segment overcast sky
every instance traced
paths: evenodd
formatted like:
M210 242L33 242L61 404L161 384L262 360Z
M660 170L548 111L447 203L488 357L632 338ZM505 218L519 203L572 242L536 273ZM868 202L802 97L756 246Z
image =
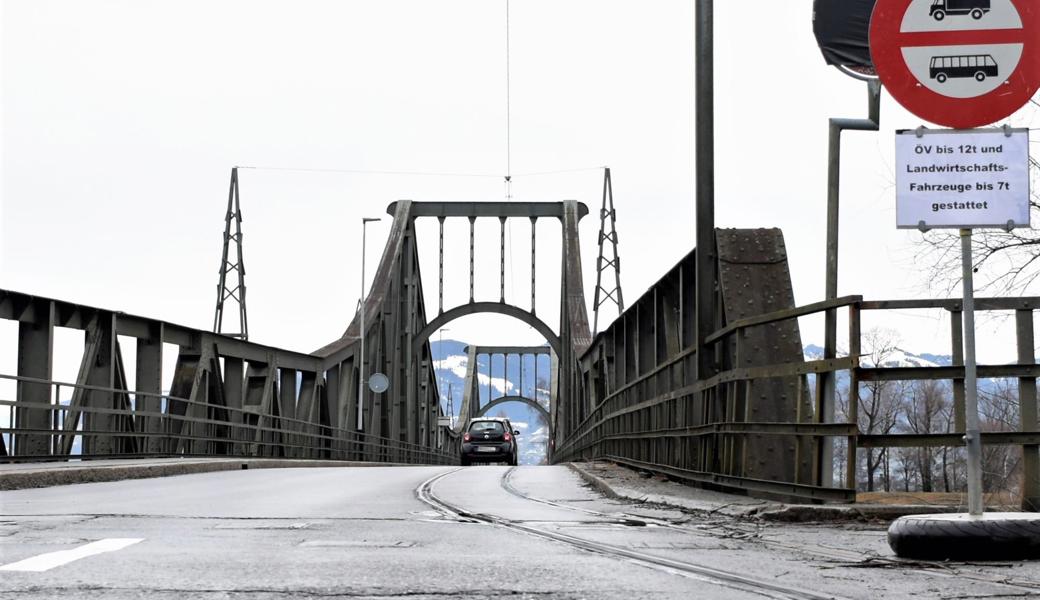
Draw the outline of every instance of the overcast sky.
M212 324L228 179L231 166L437 173L429 176L251 169L240 172L251 340L308 352L338 337L354 312L359 294L360 217L381 215L394 199L503 201L506 164L505 1L108 1L2 0L2 201L0 211L0 287L207 328ZM626 299L631 303L692 248L694 225L693 1L685 0L512 0L510 19L513 200L522 201L583 200L592 212L582 225L586 292L591 303L603 165L612 167ZM866 86L825 65L812 38L810 0L716 2L717 226L783 228L790 257L797 303L823 300L827 118L866 116ZM925 297L923 269L913 263L919 233L895 230L892 132L921 123L884 96L881 133L846 133L842 172L840 294L861 294L870 299ZM898 329L908 350L948 352L948 323L934 312L868 315L866 327L883 324ZM502 317L474 317L454 323L444 337L485 344L539 343L531 329ZM553 327L558 322L558 225L540 224L539 311ZM510 225L509 299L526 307L530 226L521 220ZM456 305L467 297L465 221L449 225L447 305ZM497 222L479 223L478 297L497 300ZM436 221L420 229L426 293L436 299ZM996 324L981 323L980 359L1012 360L1011 338L990 334ZM374 271L390 220L369 227L369 272ZM821 320L803 321L804 341L821 343ZM1037 127L1040 118L1027 109L1012 122Z

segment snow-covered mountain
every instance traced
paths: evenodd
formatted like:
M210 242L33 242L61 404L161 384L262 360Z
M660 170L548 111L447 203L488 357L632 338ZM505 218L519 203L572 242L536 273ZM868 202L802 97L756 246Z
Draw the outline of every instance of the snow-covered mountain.
M896 347L886 353L880 366L889 367L925 367L948 366L952 365L952 355L939 355L927 353L917 354ZM823 347L813 344L809 344L804 347L804 355L806 360L819 360L823 358ZM860 361L862 366L873 366L871 354L864 354ZM845 350L839 349L838 354L843 355Z
M886 352L881 365L874 365L872 356L868 354L861 355L860 364L864 367L880 366L885 367L934 367L953 366L952 355L925 353L916 354L896 347L890 351ZM992 394L999 390L999 379L981 378L977 380L980 394ZM823 347L813 344L804 346L804 354L805 360L821 360L823 356ZM848 371L839 371L837 377L838 386L848 385ZM815 385L815 374L809 373L807 378L811 390ZM839 357L845 353L845 349L838 349Z

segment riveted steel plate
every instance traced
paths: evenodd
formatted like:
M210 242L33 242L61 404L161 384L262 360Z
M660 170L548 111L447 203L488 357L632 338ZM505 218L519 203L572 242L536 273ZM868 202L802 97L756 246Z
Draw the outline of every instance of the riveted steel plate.
M718 229L716 233L719 262L719 283L724 323L794 307L795 303L783 235L779 229ZM734 335L727 342L724 370L728 369L803 362L802 342L797 321L793 319L749 328L741 339L739 365ZM741 406L738 416L744 420L758 422L795 422L810 414L811 408L799 375L753 380L747 392L746 410ZM796 441L791 438L750 434L748 438L748 459L743 476L776 481L807 481L811 474L811 452L796 452ZM799 460L797 480L794 458L797 454Z

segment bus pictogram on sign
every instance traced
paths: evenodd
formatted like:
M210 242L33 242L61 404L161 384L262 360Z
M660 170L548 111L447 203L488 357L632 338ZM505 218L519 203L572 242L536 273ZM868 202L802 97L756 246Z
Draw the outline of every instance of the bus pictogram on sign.
M969 128L992 123L1006 117L1026 103L1040 85L1040 2L1033 0L877 0L871 22L870 42L873 61L883 83L897 101L916 115L931 122L958 128Z
M929 77L940 83L944 83L950 78L961 78L970 77L981 83L988 77L997 77L999 73L999 67L991 55L975 55L973 56L939 56L931 58Z

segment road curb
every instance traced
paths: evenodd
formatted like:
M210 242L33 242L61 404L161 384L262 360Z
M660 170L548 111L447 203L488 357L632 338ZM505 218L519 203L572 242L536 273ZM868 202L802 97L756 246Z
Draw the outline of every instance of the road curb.
M575 472L592 487L604 495L610 498L638 499L627 496L623 496L616 491L605 481L599 477L587 471L576 463L570 462L565 464Z
M744 518L751 516L764 509L765 502L758 504L736 504L728 502L718 502L690 501L660 493L651 493L622 486L616 486L577 463L565 463L594 489L611 498L627 500L642 503L649 503L667 506L690 512L721 514L733 517Z
M40 464L38 468L0 473L0 491L48 487L65 485L184 475L223 471L275 468L360 467L384 467L411 466L401 463L342 461L243 458L245 459L176 460L138 464L104 464L97 462L87 465L70 465L66 463L54 463Z
M638 493L627 490L622 486L614 486L603 478L591 472L577 462L565 463L593 488L611 498L660 504L688 511L728 515L734 517L781 523L830 522L891 522L903 516L937 513L957 513L959 508L928 505L828 505L765 503L761 505L736 506L724 503L694 506L680 498L674 498L658 493L652 494Z
M755 518L766 521L794 523L799 522L890 522L904 516L935 513L958 512L955 508L946 507L907 505L784 505L778 509L761 511L755 514Z

